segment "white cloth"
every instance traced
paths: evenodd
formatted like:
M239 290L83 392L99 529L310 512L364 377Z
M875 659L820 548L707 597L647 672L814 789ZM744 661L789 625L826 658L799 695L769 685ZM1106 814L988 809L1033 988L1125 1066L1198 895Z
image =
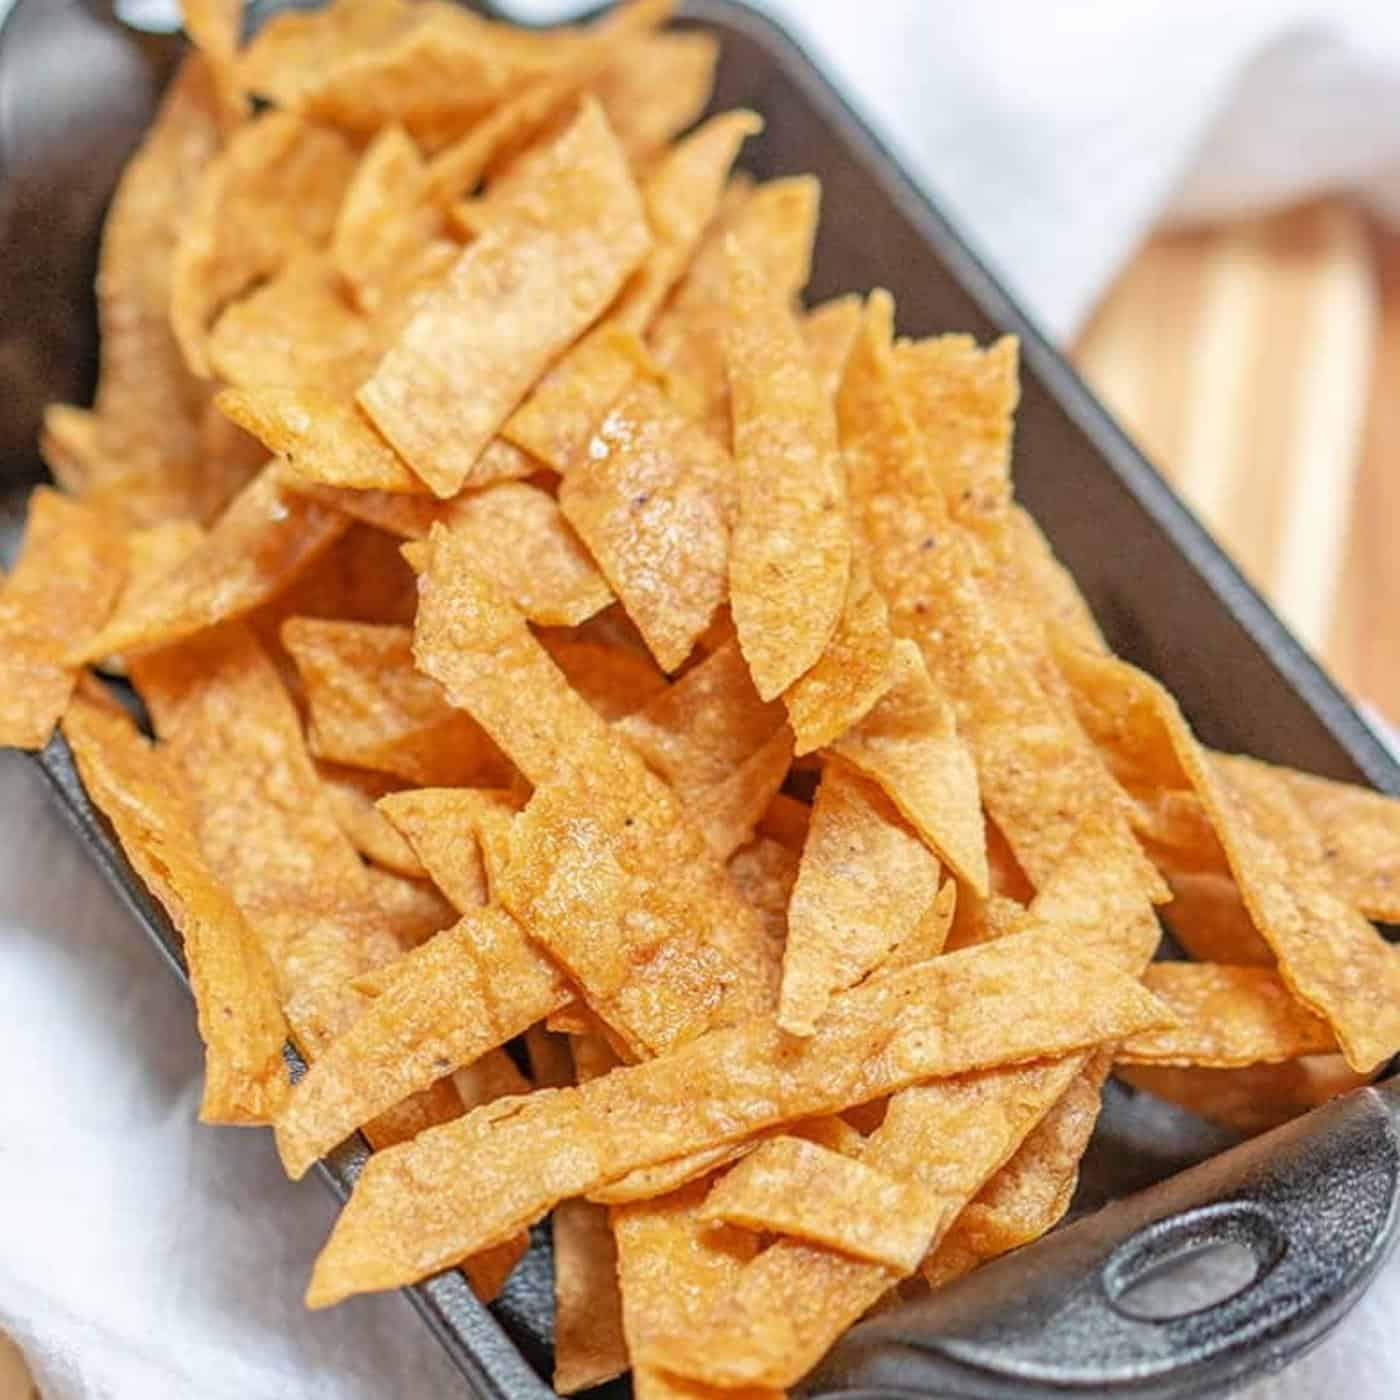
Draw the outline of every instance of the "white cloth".
M333 1203L317 1183L287 1184L265 1134L196 1125L198 1048L188 1001L57 816L36 773L22 757L0 754L0 1186L0 1324L27 1352L46 1400L259 1400L454 1397L464 1388L402 1298L361 1299L326 1314L306 1314L299 1304L310 1262L330 1222ZM1400 213L1400 9L1390 0L1175 0L1047 5L1041 0L772 0L961 222L1048 330L1066 335L1148 227L1165 216L1225 213L1343 183ZM1389 1268L1333 1339L1282 1377L1255 1385L1250 1400L1294 1400L1344 1390L1351 1400L1389 1400L1400 1391L1400 1349L1389 1321L1400 1308L1400 1263ZM520 1L517 11L560 12L553 0Z

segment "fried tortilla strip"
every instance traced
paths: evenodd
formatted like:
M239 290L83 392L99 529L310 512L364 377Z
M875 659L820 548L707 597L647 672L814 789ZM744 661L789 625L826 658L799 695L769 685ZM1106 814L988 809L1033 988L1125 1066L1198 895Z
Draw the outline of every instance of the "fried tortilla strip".
M687 819L703 836L711 851L724 861L753 838L758 823L785 781L793 758L792 732L784 724L761 748L752 754L724 780L692 794L680 794Z
M178 517L206 518L200 481L199 427L206 390L187 370L169 323L171 272L178 228L221 138L214 82L206 59L194 55L179 68L145 137L123 173L104 221L96 289L100 332L98 385L93 411L90 469L83 471L82 490L132 524L143 525Z
M839 1153L797 1137L779 1136L761 1145L715 1185L701 1208L702 1220L809 1241L867 1261L886 1264L906 1275L913 1272L923 1257L929 1237L937 1233L950 1208L947 1201L911 1183L893 1178ZM852 1217L850 1201L862 1201L862 1213Z
M894 946L880 964L880 971L891 970L938 956L947 947L959 901L958 885L955 878L950 877L944 881L932 903L913 929ZM976 895L968 895L969 899L976 900Z
M38 446L40 453L56 484L64 493L77 496L84 494L102 471L102 455L99 445L100 421L92 410L59 403L45 405Z
M490 901L490 890L479 835L482 807L503 805L507 813L514 814L504 795L489 790L465 788L427 788L388 794L380 800L379 809L406 838L434 882L464 916Z
M398 874L369 864L364 872L369 883L371 903L380 921L395 939L403 951L411 951L433 936L451 926L457 920L457 910L431 883Z
M106 623L94 638L70 643L74 662L95 661L110 655L150 650L183 640L215 624L243 616L279 593L339 539L350 526L348 516L280 489L271 470L265 469L234 500L197 549L185 557L174 570L154 580Z
M379 491L415 495L428 489L378 433L352 401L297 386L261 384L221 391L216 401L221 411L279 458L294 490L299 481L355 491Z
M648 177L641 191L654 238L652 250L628 283L610 317L575 345L544 377L502 428L505 436L565 475L588 461L590 445L608 410L637 379L655 379L656 371L636 337L643 332L689 262L705 228L719 206L726 179L741 142L762 125L754 114L741 111L718 115L671 150Z
M237 53L242 34L243 0L181 0L181 13L186 34L208 63L217 87L223 124L226 130L232 131L247 118L250 108L237 68Z
M1004 522L1011 508L1012 489L1010 471L1013 418L1019 396L1017 340L1006 335L985 350L967 335L941 335L917 342L902 342L895 348L895 366L901 394L923 439L928 464L956 521L978 531Z
M590 1192L587 1199L601 1204L622 1205L661 1198L695 1180L743 1158L768 1135L759 1133L752 1138L723 1144L650 1166L638 1168Z
M726 366L726 343L729 326L727 239L732 235L758 264L763 282L785 305L794 300L809 278L821 187L813 177L796 177L765 183L750 194L733 182L716 220L697 249L689 271L651 329L649 344L682 408L726 447L731 441L730 391Z
M828 301L808 311L802 319L802 333L821 388L834 402L844 375L845 365L861 325L862 315L862 300L858 295L848 294Z
M1360 1073L1369 1072L1400 1048L1400 961L1372 925L1334 891L1324 868L1297 858L1312 836L1306 815L1283 786L1245 766L1220 771L1197 742L1174 699L1156 681L1126 663L1078 648L1060 638L1056 642L1056 659L1072 689L1081 724L1106 751L1129 787L1193 788L1209 814L1255 926L1277 956L1279 972L1295 996L1329 1023L1349 1064ZM1280 833L1282 840L1269 840L1267 832Z
M207 333L218 313L238 296L277 271L293 254L327 240L356 164L352 149L342 136L286 112L267 112L240 127L204 172L180 231L171 273L170 318L177 342L192 373L208 378L210 369L205 347Z
M641 166L661 156L670 141L702 115L710 96L720 46L712 35L692 31L646 36L616 51L616 60L595 85L595 91L632 164Z
M1132 1037L1118 1047L1116 1059L1124 1063L1225 1067L1289 1060L1304 1055L1334 1053L1337 1041L1326 1023L1297 1002L1275 969L1164 961L1148 968L1143 981L1178 1017L1180 1024L1172 1029Z
M1172 894L1172 901L1161 910L1177 941L1196 961L1268 968L1276 966L1276 959L1272 950L1259 935L1232 876L1213 872L1176 872L1169 869L1164 872Z
M457 494L493 435L549 363L602 313L651 246L643 208L618 146L596 104L589 102L561 136L520 163L519 172L493 200L499 202L491 227L462 253L441 286L427 295L394 346L359 392L359 402L383 434L439 497ZM469 397L460 392L465 383L475 386Z
M453 503L445 527L459 540L475 571L493 580L533 623L550 626L574 626L594 615L613 602L611 591L553 498L538 486L512 481L464 494Z
M821 392L786 295L763 280L763 271L733 238L730 243L729 327L726 350L732 407L738 511L730 549L730 603L739 641L761 697L774 699L819 661L841 618L850 573L851 537L846 511L846 491L832 404Z
M917 1080L965 1074L975 1068L1061 1054L1171 1022L1171 1018L1140 985L1046 927L881 977L836 998L816 1034L795 1048L770 1016L712 1032L661 1058L615 1071L574 1090L553 1090L489 1106L371 1160L319 1261L307 1299L321 1307L356 1292L393 1287L435 1271L503 1238L565 1197L582 1194L633 1169L744 1137L771 1125L825 1113L882 1096ZM687 1105L686 1115L656 1112L660 1103Z
M316 766L338 824L358 852L384 869L417 880L427 879L427 873L409 843L376 807L377 800L393 790L396 784L382 775L320 761Z
M745 1273L732 1297L686 1337L656 1339L654 1348L633 1355L637 1364L647 1361L717 1385L791 1385L815 1364L846 1327L884 1295L900 1276L899 1271L792 1240L782 1240L762 1254ZM894 1094L861 1154L862 1164L920 1186L958 1206L965 1205L1008 1160L1075 1082L1090 1070L1093 1056L1081 1052L1056 1061L980 1074L935 1084L919 1084ZM1054 931L1066 946L1100 966L1138 973L1160 936L1156 917L1140 886L1136 848L1121 827L1104 818L1077 831L1064 860L1014 933L989 928L990 948L1003 948L1035 929ZM790 1300L777 1326L773 1323L772 1297ZM876 987L903 974L890 972L868 980L864 987ZM945 964L955 953L922 965L928 972ZM859 1199L848 1202L853 1219L862 1210ZM1022 968L1039 966L1033 957Z
M594 781L580 774L541 785L513 825L502 901L577 981L590 1007L616 1032L634 1057L663 1053L716 1025L735 1023L768 1010L776 997L777 960L760 916L742 900L666 788L637 761L633 771L620 764L610 780Z
M381 305L387 288L392 285L399 264L416 256L441 231L441 213L422 199L428 179L428 166L412 137L398 124L381 128L363 154L346 191L330 240L330 260L362 311L373 312Z
M687 658L729 594L730 537L738 502L733 462L716 442L672 405L658 386L642 382L629 391L607 414L591 444L587 459L572 467L559 488L559 507L583 540L662 668L672 672Z
M827 764L813 807L812 822L788 912L788 939L785 948L778 1020L783 1029L797 1036L812 1035L833 994L856 984L915 929L930 910L938 892L940 863L876 786L835 759Z
M976 767L959 735L951 705L930 678L918 648L905 638L894 643L889 687L865 717L832 745L832 752L882 788L917 832L977 894L986 894L989 888L985 836Z
M618 1250L618 1279L621 1286L623 1328L630 1353L637 1340L657 1331L684 1330L693 1319L700 1317L733 1287L743 1265L754 1256L758 1244L750 1233L704 1220L701 1213L707 1183L697 1182L657 1200L621 1207L610 1212ZM634 1366L632 1381L637 1400L710 1400L720 1394L644 1366ZM735 1400L781 1400L766 1392L747 1392Z
M719 784L784 726L782 705L759 699L736 641L729 641L692 668L643 707L616 724L615 731L625 737L653 769L679 791L695 791Z
M299 720L271 663L247 630L233 623L132 662L133 677L174 766L181 775L197 811L201 842L209 865L257 933L278 974L287 1018L304 1049L314 1055L356 1017L362 1003L349 984L360 971L399 958L401 945L373 915L367 869L338 826L304 744Z
M964 1209L920 1267L927 1282L936 1287L963 1275L982 1263L1041 1237L1065 1216L1078 1183L1080 1162L1099 1116L1102 1086L1112 1062L1111 1051L1099 1051L1008 1161Z
M648 704L651 699L666 689L666 678L650 658L638 651L583 636L541 634L541 643L572 686L609 723L625 718Z
M200 1109L202 1122L267 1123L278 1113L290 1088L282 1051L288 1035L272 967L259 941L222 885L212 875L200 850L195 821L163 753L152 748L124 713L112 713L79 699L68 709L62 725L87 792L112 825L128 859L181 934L196 1005L200 1035L205 1044L205 1086Z
M1134 1088L1152 1094L1231 1130L1250 1135L1271 1129L1336 1096L1368 1083L1370 1078L1352 1071L1341 1055L1319 1055L1280 1063L1255 1065L1239 1068L1215 1068L1133 1065L1115 1066L1114 1074Z
M390 774L424 786L481 786L504 780L510 770L498 749L470 716L449 706L437 681L413 668L412 635L406 628L292 617L282 626L282 639L300 673L310 711L309 747L318 757Z
M1288 788L1317 833L1318 841L1308 852L1319 859L1337 893L1371 919L1383 922L1400 922L1400 798L1287 769L1273 768L1254 759L1216 757L1229 773L1251 768L1262 785L1265 773Z
M74 690L81 665L67 654L100 636L120 592L129 562L123 533L97 511L43 486L31 494L23 546L12 572L0 582L0 745L35 750L45 747Z
M362 1124L519 1034L567 1000L570 994L560 973L534 948L514 919L497 908L479 908L410 954L363 1013L315 1059L275 1123L278 1150L289 1176L297 1179L321 1156Z
M629 1367L622 1325L622 1301L618 1286L618 1255L606 1207L577 1198L560 1202L554 1211L552 1225L555 1298L554 1364L553 1385L557 1394L567 1395L602 1383L624 1373Z
M830 745L861 722L895 681L894 644L884 600L875 587L865 554L858 546L853 551L848 586L835 632L818 662L784 692L783 698L796 738L796 753L805 754Z
M955 710L958 731L975 758L981 798L1033 883L1042 883L1057 866L1084 819L1117 812L1124 820L1128 804L1093 746L1040 685L1029 662L1009 643L979 585L972 539L950 519L937 474L900 393L891 341L893 307L887 293L875 292L867 301L865 324L849 359L838 405L851 492L871 546L874 577L888 603L894 632L918 642L932 680ZM1168 895L1146 859L1141 862L1143 885L1164 901Z
M341 511L356 520L404 540L425 538L434 523L445 519L451 504L433 497L328 486L305 479L283 461L276 463L276 473L280 485L286 489Z

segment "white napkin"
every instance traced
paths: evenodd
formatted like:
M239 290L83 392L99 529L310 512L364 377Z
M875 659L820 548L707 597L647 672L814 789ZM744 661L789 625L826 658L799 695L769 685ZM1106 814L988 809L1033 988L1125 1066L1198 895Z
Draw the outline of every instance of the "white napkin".
M299 1305L310 1262L330 1223L333 1203L317 1182L286 1183L266 1134L196 1125L198 1047L188 1001L61 822L27 761L0 754L0 1067L0 1326L24 1347L46 1400L426 1398L463 1394L462 1384L400 1297L359 1300L322 1315ZM1163 217L1223 214L1344 183L1400 214L1400 8L1388 3L1264 0L1046 4L1041 0L862 0L772 0L932 188L1049 331L1068 334L1145 231ZM1400 1350L1391 1321L1400 1307L1400 1267L1390 1267L1332 1340L1281 1378L1255 1385L1250 1400L1301 1400L1344 1387L1350 1400L1390 1400L1400 1389ZM540 15L579 7L519 0L515 10ZM138 0L149 15L163 0Z

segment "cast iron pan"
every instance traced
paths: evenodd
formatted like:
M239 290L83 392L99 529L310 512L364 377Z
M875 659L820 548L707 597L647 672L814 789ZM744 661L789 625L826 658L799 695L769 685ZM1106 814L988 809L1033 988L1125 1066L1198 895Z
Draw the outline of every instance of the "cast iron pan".
M1075 1222L919 1302L884 1312L854 1328L805 1384L808 1394L1011 1399L1085 1394L1145 1398L1216 1395L1284 1365L1327 1333L1363 1291L1393 1243L1400 1186L1400 1088L1390 1081L1351 1094L1246 1145L1114 1086L1085 1166ZM1019 491L1079 580L1115 647L1168 682L1206 742L1400 794L1400 770L1354 709L1294 640L950 226L799 49L775 26L730 0L691 0L682 21L714 29L724 43L714 106L750 105L764 113L768 127L744 157L756 177L811 171L822 177L825 204L811 297L883 284L895 293L905 334L949 329L1021 336L1024 372L1016 456ZM87 399L94 378L95 327L91 288L100 218L114 182L179 54L179 39L133 33L99 0L20 0L0 31L0 416L0 523L13 543L24 485L43 476L33 444L44 402ZM499 1300L487 1310L454 1272L408 1290L413 1303L480 1396L547 1397L553 1298L546 1228ZM60 737L37 760L78 833L172 968L184 976L179 939L130 868L84 792ZM1245 1263L1244 1277L1221 1298L1144 1317L1136 1284L1177 1261L1228 1244ZM322 1177L343 1198L364 1161L365 1144L353 1138L323 1164ZM253 20L279 6L254 4Z

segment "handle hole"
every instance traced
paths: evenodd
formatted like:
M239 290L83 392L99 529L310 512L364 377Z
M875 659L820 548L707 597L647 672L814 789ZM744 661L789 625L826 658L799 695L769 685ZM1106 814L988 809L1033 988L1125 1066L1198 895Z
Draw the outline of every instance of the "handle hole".
M1274 1267L1284 1251L1284 1240L1273 1221L1262 1209L1247 1202L1221 1202L1152 1225L1119 1247L1104 1266L1103 1281L1109 1303L1122 1315L1141 1321L1169 1322L1217 1307L1247 1290Z
M1111 1299L1113 1306L1126 1316L1145 1321L1171 1321L1223 1303L1254 1283L1260 1272L1259 1262L1248 1245L1230 1240L1204 1244L1148 1268Z

